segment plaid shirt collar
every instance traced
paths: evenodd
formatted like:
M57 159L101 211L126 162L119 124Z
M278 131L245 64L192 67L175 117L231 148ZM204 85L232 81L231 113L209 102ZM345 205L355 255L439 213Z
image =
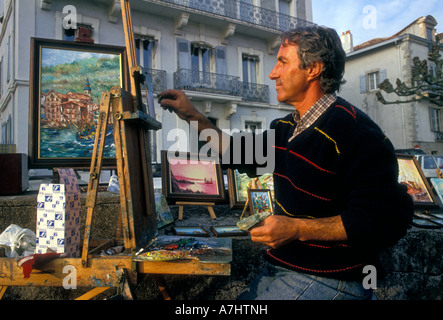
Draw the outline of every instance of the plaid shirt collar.
M289 140L290 141L296 136L313 124L327 109L336 99L336 94L325 94L311 107L300 117L298 110L294 111L293 116L294 121L297 125L292 136Z

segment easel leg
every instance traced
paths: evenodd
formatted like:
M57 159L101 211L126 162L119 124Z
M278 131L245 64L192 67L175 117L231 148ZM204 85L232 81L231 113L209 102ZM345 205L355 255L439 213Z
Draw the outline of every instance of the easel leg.
M89 291L83 295L75 299L76 300L89 300L94 297L103 292L104 292L110 288L108 287L95 287L95 288Z
M178 217L180 221L183 220L183 205L180 205L179 208L179 215Z
M158 287L160 292L162 295L164 300L171 300L166 288L166 283L163 277L159 275L157 275L153 277Z
M6 291L8 287L6 286L0 286L0 300L1 300Z
M208 206L208 210L210 214L210 215L213 220L216 219L216 216L212 206Z

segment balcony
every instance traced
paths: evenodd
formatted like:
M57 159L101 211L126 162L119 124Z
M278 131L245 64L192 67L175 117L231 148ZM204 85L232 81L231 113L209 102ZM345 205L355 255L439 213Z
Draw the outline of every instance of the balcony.
M179 69L173 76L175 89L195 91L214 94L219 94L237 96L241 96L241 90L239 84L239 77L231 76L220 74L196 71L187 69Z
M259 26L268 28L277 31L284 31L302 25L312 25L313 23L302 19L287 15L278 13L278 12L236 0L151 0L152 2L159 3L167 3L180 6L186 9L191 9L213 14L222 16L222 19L230 18L239 21L250 23Z
M241 82L239 83L241 90L242 88L242 100L246 101L257 102L268 103L270 102L269 91L269 86L267 85L253 83Z
M211 94L216 94L229 95L239 97L244 101L267 103L270 103L269 90L269 86L261 84L241 82L238 77L220 74L203 72L186 69L181 69L173 74L175 89L194 91Z
M146 71L153 85L153 91L156 92L161 92L167 89L166 71L162 70L150 69L146 69Z

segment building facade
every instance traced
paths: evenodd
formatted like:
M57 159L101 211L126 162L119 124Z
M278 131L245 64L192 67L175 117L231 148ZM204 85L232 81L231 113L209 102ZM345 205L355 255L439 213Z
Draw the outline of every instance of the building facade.
M379 102L376 94L379 89L379 84L387 78L395 86L397 78L411 86L412 73L411 69L413 58L417 57L421 60L427 59L431 46L441 35L437 34L435 27L438 22L431 16L425 16L417 19L403 29L390 37L373 39L353 47L351 32L344 32L341 37L343 45L347 52L345 78L347 82L342 88L340 95L366 112L383 130L397 149L413 148L418 146L428 154L443 154L443 127L439 125L441 112L439 108L424 101L394 104L383 104ZM395 93L389 94L382 92L387 101L404 101L411 97L398 97ZM435 65L428 62L429 67L435 72Z
M293 109L277 102L273 82L267 77L276 63L276 53L279 46L278 36L281 32L297 25L312 23L311 0L130 0L132 20L138 64L144 67L151 76L155 94L171 87L184 90L196 106L222 129L266 129L272 119L286 114ZM0 2L1 27L0 36L0 144L14 145L18 153L28 153L29 123L29 90L31 37L73 41L83 37L83 41L90 41L96 44L124 46L125 42L121 14L120 0L5 0ZM156 119L162 123L162 129L153 134L153 162L160 161L160 150L165 150L176 144L175 128L187 130L187 124L175 115L164 111L155 103ZM46 92L40 103L49 115L65 122L67 115L63 115L60 110L51 110L48 103L53 98L60 98L65 94L66 112L73 119L80 119L87 108L94 108L83 97L69 98L67 92ZM188 146L196 141L187 141ZM92 82L89 87L94 90Z

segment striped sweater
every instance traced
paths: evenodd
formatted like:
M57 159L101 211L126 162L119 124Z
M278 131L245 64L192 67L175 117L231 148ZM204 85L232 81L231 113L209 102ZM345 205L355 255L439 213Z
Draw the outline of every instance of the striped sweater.
M334 103L309 127L289 142L296 125L291 114L281 119L273 120L270 128L275 130L275 164L274 179L276 214L308 219L341 215L348 238L346 242L307 242L295 241L276 249L268 249L264 255L268 261L293 270L337 278L361 278L363 267L368 264L376 264L377 255L380 250L396 243L405 233L413 213L413 203L406 191L398 182L398 166L393 146L377 125L364 113L338 96ZM255 165L237 165L236 168L253 176L255 171Z

